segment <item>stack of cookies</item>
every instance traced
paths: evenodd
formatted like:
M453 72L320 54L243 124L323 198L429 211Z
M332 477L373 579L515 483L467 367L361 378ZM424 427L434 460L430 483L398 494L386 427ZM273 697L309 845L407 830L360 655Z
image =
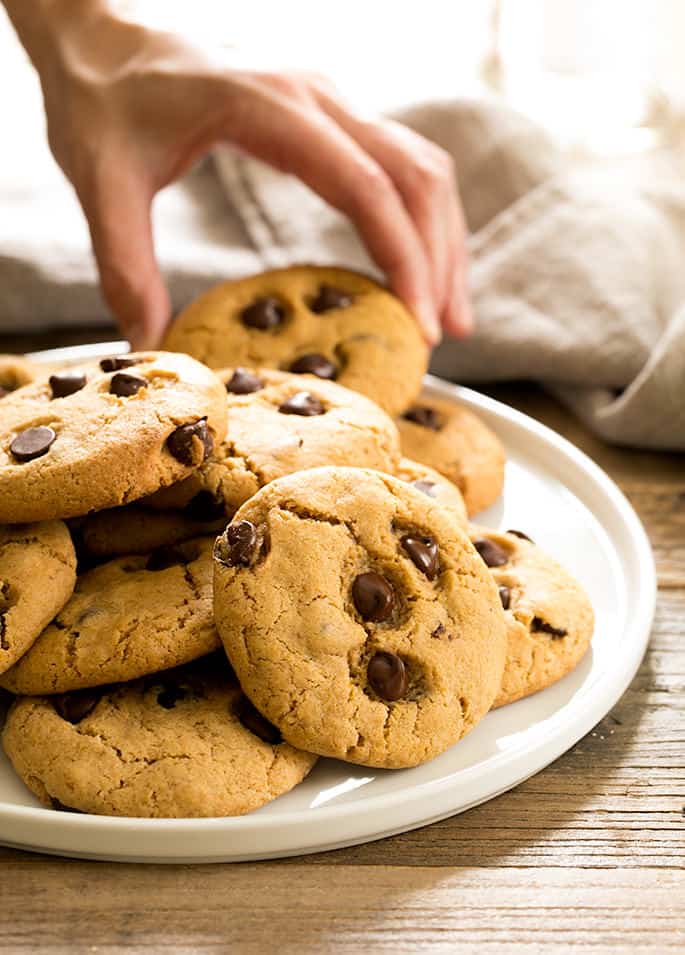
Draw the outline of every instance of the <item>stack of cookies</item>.
M212 289L178 317L161 351L115 356L83 366L45 369L18 359L0 359L0 687L14 695L3 731L3 746L18 775L45 804L57 809L127 816L180 817L237 815L251 811L298 785L320 755L385 769L416 766L455 744L493 708L548 686L575 666L591 642L593 611L579 584L521 532L496 533L468 523L502 492L505 456L497 437L473 415L447 401L418 399L428 355L411 316L396 298L364 276L337 269L302 267L268 273Z

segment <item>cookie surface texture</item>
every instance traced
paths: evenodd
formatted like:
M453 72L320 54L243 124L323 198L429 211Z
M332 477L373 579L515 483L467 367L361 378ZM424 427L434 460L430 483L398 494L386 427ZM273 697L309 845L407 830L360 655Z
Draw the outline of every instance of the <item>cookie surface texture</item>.
M117 558L88 571L78 578L73 596L21 659L0 678L0 685L17 694L59 693L132 679L196 659L216 649L219 644L212 613L212 536L161 549L148 555Z
M464 529L468 529L468 517L463 496L458 488L451 481L431 467L406 458L401 458L395 470L394 475L428 496L442 506L450 509L458 523Z
M73 592L76 580L76 558L70 535L65 524L59 521L22 525L7 525L0 527L0 673L4 673L28 650L43 630L67 602Z
M192 515L204 502L212 502L229 517L264 484L296 471L326 465L343 465L393 470L399 456L399 438L395 424L389 416L365 397L333 382L265 369L255 370L237 368L217 371L227 390L229 429L227 437L200 468L187 479L152 496L148 503L155 507L186 507Z
M305 778L317 757L293 749L255 715L235 681L213 657L207 661L100 692L83 691L63 697L23 697L14 704L7 718L2 743L17 773L45 805L107 815L150 817L201 817L243 815L283 794Z
M0 402L0 522L8 523L72 517L131 501L187 476L197 468L226 433L226 407L224 387L210 370L187 356L158 353L142 353L105 359L99 364L63 369L6 395Z
M507 653L501 687L493 706L500 706L536 692L554 683L575 668L589 648L594 628L594 614L589 598L578 581L556 561L528 539L516 533L500 533L471 525L471 537L497 583L507 622Z
M428 351L413 317L396 297L371 279L349 270L310 266L299 266L265 273L213 287L185 309L169 329L163 347L173 351L185 351L214 368L236 365L273 368L332 379L373 399L390 414L397 414L417 396L427 365Z
M296 747L366 765L385 767L412 766L432 758L460 739L486 712L500 686L505 647L505 622L494 581L465 535L446 511L424 494L393 477L364 469L322 468L296 474L270 484L242 507L215 546L215 619L229 657L244 690L261 713Z
M425 399L421 398L397 419L401 442L402 453L409 458L433 468L453 482L462 493L469 515L473 515L489 507L501 494L504 481L505 455L502 444L493 432L473 413L446 400L431 397Z

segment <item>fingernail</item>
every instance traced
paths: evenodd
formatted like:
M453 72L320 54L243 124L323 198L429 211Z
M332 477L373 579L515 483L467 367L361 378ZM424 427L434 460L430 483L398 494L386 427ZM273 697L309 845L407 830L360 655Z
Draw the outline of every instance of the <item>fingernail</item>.
M434 347L439 344L442 338L442 330L435 313L435 309L432 303L424 302L416 304L414 311L429 346Z

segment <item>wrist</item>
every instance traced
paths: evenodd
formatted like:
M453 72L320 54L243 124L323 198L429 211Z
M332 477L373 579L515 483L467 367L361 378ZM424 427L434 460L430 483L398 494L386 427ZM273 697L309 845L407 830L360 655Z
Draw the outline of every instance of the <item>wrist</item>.
M108 0L0 0L5 7L10 20L29 57L43 79L48 77L63 66L74 48L80 46L82 40L109 20L115 20Z

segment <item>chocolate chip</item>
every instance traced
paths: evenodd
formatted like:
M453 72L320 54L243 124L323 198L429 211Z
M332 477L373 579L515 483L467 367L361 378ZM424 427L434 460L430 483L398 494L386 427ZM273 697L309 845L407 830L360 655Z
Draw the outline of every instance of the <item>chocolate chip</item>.
M404 664L400 657L393 653L382 651L374 654L367 667L367 676L369 683L378 696L390 702L397 701L406 694L408 683L406 671Z
M257 529L253 523L247 520L241 520L228 526L223 535L217 538L214 553L217 560L227 566L249 565L255 553L258 540Z
M359 575L355 578L352 589L353 602L357 610L364 620L379 622L387 619L392 613L395 603L395 598L392 586L383 576L374 572L368 572Z
M419 479L411 483L415 488L428 496L432 497L436 497L436 485L432 482L423 479Z
M246 395L260 390L264 387L263 383L256 375L244 368L238 367L233 373L231 379L227 382L226 387L227 392L239 395Z
M473 545L478 552L485 563L489 568L502 566L508 563L508 555L501 547L492 541L486 538L481 538L473 541Z
M52 698L54 708L61 717L72 724L77 724L92 712L101 698L101 694L97 690L88 689L59 695Z
M141 359L121 356L115 356L102 359L100 362L100 367L103 372L110 372L115 371L138 364Z
M439 550L437 542L431 536L421 536L409 534L402 537L401 542L402 546L416 567L430 580L434 580L439 571Z
M176 703L185 699L187 695L187 690L179 686L171 684L166 684L157 696L157 703L164 708L169 710L175 707Z
M52 392L53 399L65 397L77 392L85 386L86 382L86 375L81 373L71 372L63 372L49 376L49 382Z
M431 633L431 637L437 639L441 638L444 633L446 628L443 623L439 623Z
M272 745L277 745L282 742L282 736L279 730L264 717L253 705L247 697L242 697L239 702L236 709L236 714L241 724L250 732L263 741Z
M509 587L504 586L500 586L498 589L501 602L504 610L508 610L510 607L510 599L511 595Z
M9 646L8 642L6 638L6 618L4 612L0 612L0 649L4 650L8 650Z
M56 433L52 428L43 426L29 428L19 433L10 444L10 451L19 462L26 462L44 455L49 449L56 438Z
M302 391L295 394L280 405L278 411L284 414L293 414L303 416L315 416L325 414L325 409L322 403L317 397L306 391Z
M184 514L192 520L203 523L214 522L225 515L225 504L222 498L216 496L208 490L201 490L187 503L184 509Z
M119 372L114 374L110 382L109 392L115 396L124 397L128 397L137 394L140 390L148 385L147 380L125 372Z
M282 324L285 318L285 310L282 304L275 298L270 297L259 299L242 311L241 318L243 324L249 327L264 331L273 329Z
M353 300L352 296L341 290L327 284L323 284L319 289L317 296L312 300L309 307L315 314L320 314L330 310L348 307L352 304Z
M431 407L422 405L414 405L407 410L402 416L404 419L431 430L438 431L443 427L444 421L442 415L435 409Z
M312 374L322 379L334 380L337 375L337 366L323 355L315 353L302 355L291 364L290 371L297 374Z
M567 630L562 628L556 628L541 618L536 616L532 619L531 628L533 632L543 632L548 634L555 638L561 638L567 636Z
M162 546L153 551L148 558L145 569L149 571L160 571L178 565L184 565L190 562L188 554L179 547L173 546Z
M514 529L510 529L505 532L518 538L525 540L531 543L535 542L528 535L523 532Z
M3 388L5 387L0 386L0 398L4 397L5 396L10 393L10 390Z
M214 445L213 438L207 427L207 418L202 418L197 421L182 425L175 429L169 436L166 443L169 451L176 460L183 464L190 466L201 464L211 453Z

